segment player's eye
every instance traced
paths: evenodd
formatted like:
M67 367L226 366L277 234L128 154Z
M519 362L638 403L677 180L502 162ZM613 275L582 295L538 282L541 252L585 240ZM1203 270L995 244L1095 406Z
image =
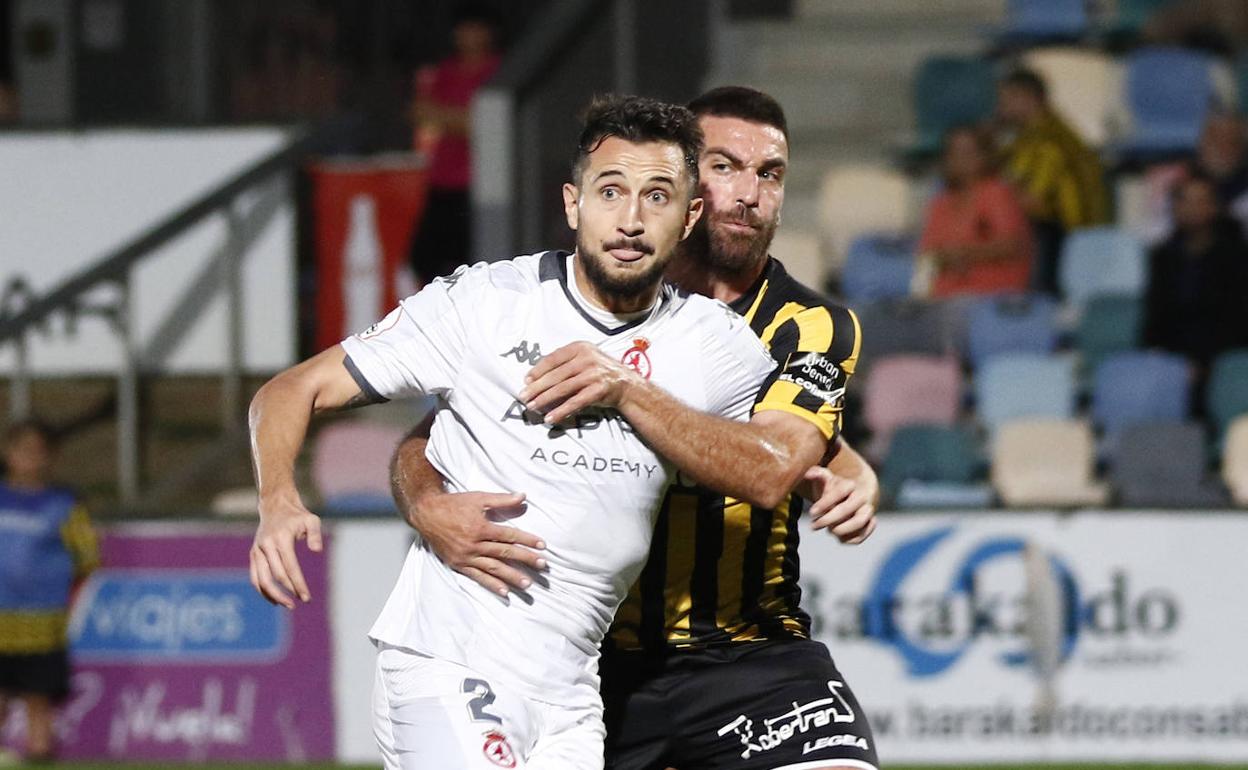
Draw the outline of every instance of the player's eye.
M665 204L669 199L668 195L665 191L656 190L649 193L648 198L652 204Z
M730 168L729 164L722 162L717 162L712 165L712 170L718 173L726 173Z
M617 188L612 187L608 187L603 189L600 193L604 200L609 200L607 201L616 200L619 196L619 192Z

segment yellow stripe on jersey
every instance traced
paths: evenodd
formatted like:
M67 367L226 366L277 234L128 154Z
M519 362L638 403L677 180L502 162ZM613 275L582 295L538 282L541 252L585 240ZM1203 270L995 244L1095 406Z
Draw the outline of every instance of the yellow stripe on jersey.
M719 627L734 637L746 625L740 621L742 610L742 584L744 569L744 559L753 509L750 504L731 498L725 498L723 537L723 546L717 569L719 595L716 621Z
M9 655L33 655L53 652L64 649L67 644L66 637L67 615L62 609L48 611L28 611L0 612L0 654Z
M675 642L690 638L690 614L692 607L692 596L688 586L692 572L681 567L692 567L695 561L697 498L687 494L673 495L669 511L667 557L668 572L664 590L665 616L668 620L667 627L669 640Z
M73 508L61 528L62 539L73 560L75 578L82 578L88 575L98 567L99 563L98 541L85 507L78 505Z
M764 280L757 296L744 316L747 324L751 324L762 302L763 298L767 293L769 281Z
M830 314L825 307L814 307L805 309L794 317L799 329L798 351L807 352L822 352L828 350L833 340L833 322Z
M764 346L770 350L772 341L776 333L782 325L793 318L799 313L806 309L806 307L796 302L789 302L784 305L775 315L772 320L765 328L760 336L760 339Z

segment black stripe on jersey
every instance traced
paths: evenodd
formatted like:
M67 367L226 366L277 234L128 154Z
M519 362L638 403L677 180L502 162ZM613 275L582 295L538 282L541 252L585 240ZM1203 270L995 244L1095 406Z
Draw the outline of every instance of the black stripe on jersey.
M718 573L718 563L723 551L724 535L724 498L703 494L698 499L696 518L696 538L694 550L694 567L689 588L691 603L689 630L691 638L700 639L717 631L717 621L719 598Z
M574 297L568 285L569 277L567 273L567 258L570 252L548 251L541 258L539 265L539 277L542 281L557 280L567 299L585 321L599 331L610 336L617 335L638 327L653 317L653 313L648 313L617 327L609 327L590 315ZM658 302L667 302L667 294L661 290Z
M782 571L787 602L787 610L790 615L804 620L804 615L799 607L802 593L799 581L800 572L799 535L799 520L805 506L805 501L800 495L792 494L789 499L789 510L788 527ZM804 626L809 630L809 623L804 621Z
M770 510L752 507L750 532L746 540L741 587L741 610L744 618L753 619L757 617L756 609L762 593L767 552L767 542L770 534L774 513Z
M666 574L666 558L670 528L669 500L665 500L656 521L649 557L639 578L641 601L641 615L638 633L639 644L646 649L662 649L667 641L665 594ZM670 499L671 491L667 493Z
M832 343L826 356L830 360L839 362L847 360L852 354L857 343L858 331L849 310L837 305L826 305L832 319L834 332Z

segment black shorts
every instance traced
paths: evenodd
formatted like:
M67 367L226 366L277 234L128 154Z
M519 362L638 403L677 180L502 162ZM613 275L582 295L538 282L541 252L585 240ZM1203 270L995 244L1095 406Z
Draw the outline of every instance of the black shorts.
M7 695L45 695L55 702L63 701L70 693L70 670L67 651L61 650L49 653L28 655L0 655L0 693Z
M772 770L822 767L840 765L869 770L879 767L874 739L865 715L823 644L805 639L735 644L688 652L674 652L661 659L637 653L604 650L600 668L607 729L606 770L663 770L669 766L682 770Z

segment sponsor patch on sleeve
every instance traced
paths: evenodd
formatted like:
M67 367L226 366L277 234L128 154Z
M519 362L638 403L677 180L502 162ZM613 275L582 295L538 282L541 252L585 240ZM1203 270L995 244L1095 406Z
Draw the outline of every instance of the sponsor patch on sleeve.
M845 395L845 374L837 363L820 353L799 351L791 354L777 379L795 384L821 400L831 404L838 404Z

